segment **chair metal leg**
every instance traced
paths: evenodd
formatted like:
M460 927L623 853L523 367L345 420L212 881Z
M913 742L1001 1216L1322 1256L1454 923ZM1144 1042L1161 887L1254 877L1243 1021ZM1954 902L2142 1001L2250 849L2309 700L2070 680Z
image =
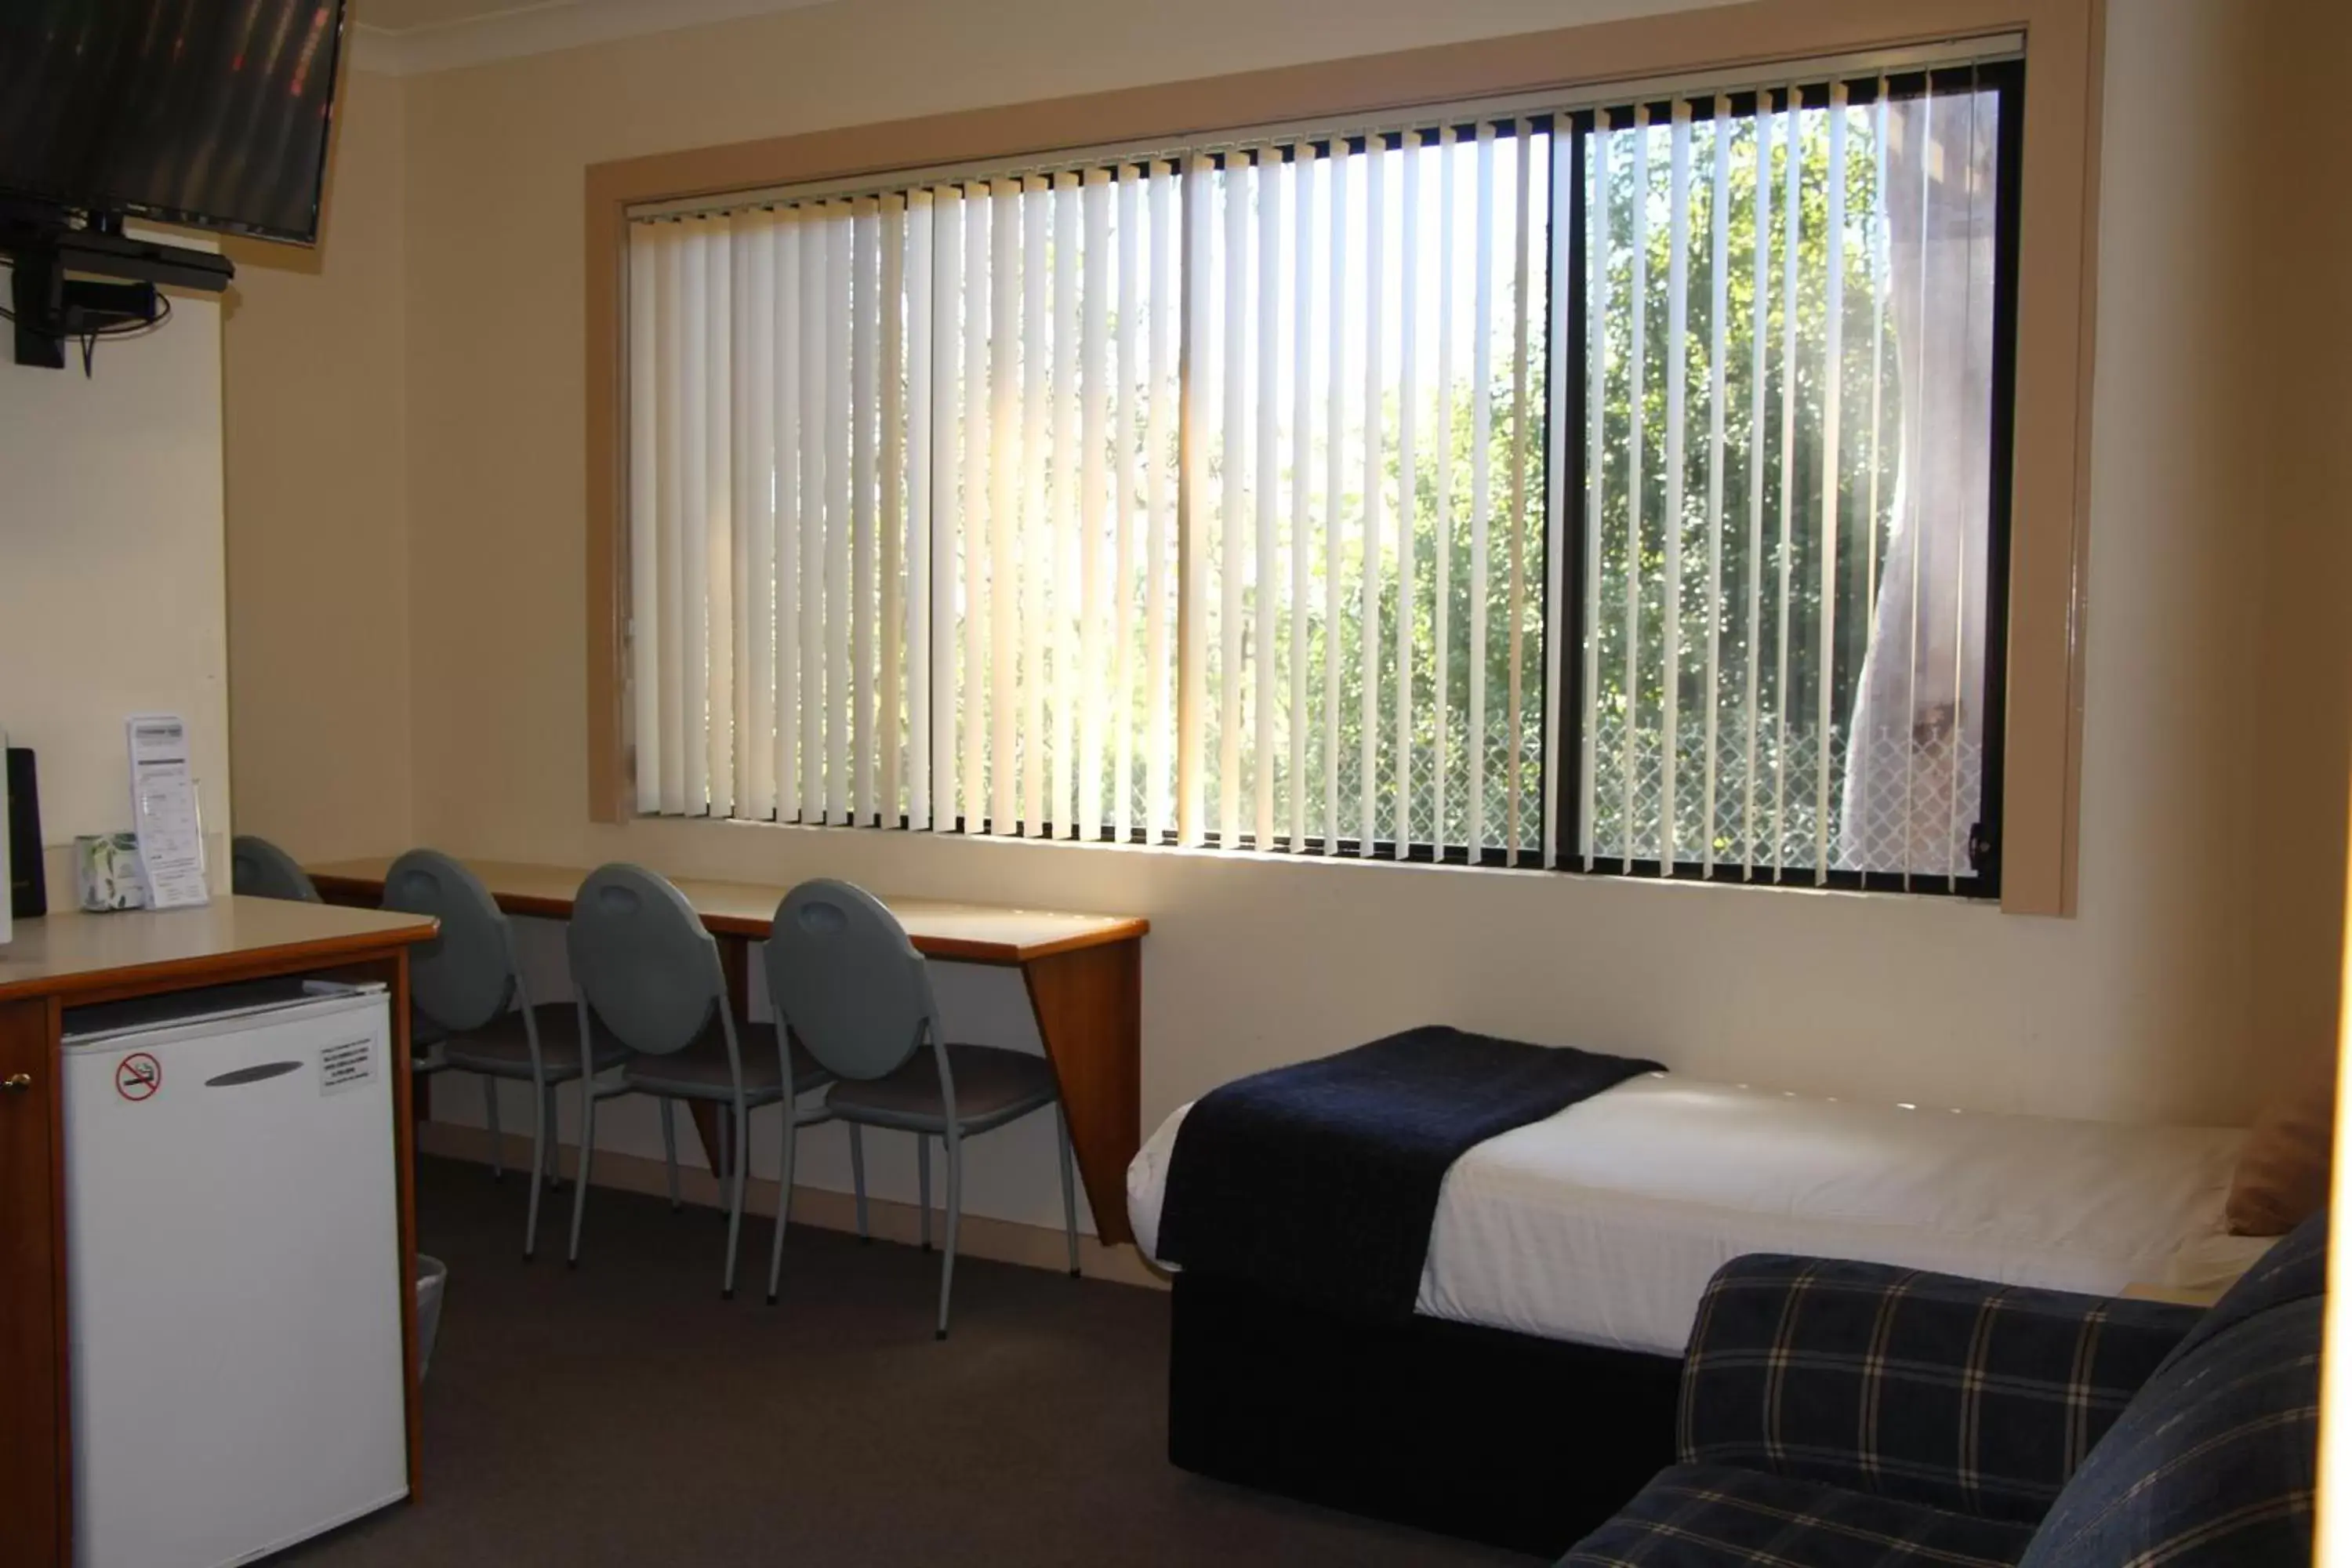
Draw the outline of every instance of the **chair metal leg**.
M675 1214L681 1209L677 1148L677 1133L675 1121L676 1101L666 1097L661 1100L662 1125L669 1206Z
M870 1243L871 1237L869 1228L860 1124L853 1121L847 1124L857 1232L862 1243Z
M549 1191L558 1191L561 1187L558 1142L560 1131L556 1086L549 1083L542 1092L544 1123L547 1134L541 1170L543 1182Z
M586 1195L591 1181L591 1169L594 1139L596 1098L592 1079L583 1079L583 1098L580 1154L575 1178L573 1206L567 1265L575 1268L578 1261Z
M523 1258L527 1263L533 1258L547 1152L551 1147L553 1132L551 1097L548 1093L533 1092L533 1153L531 1170L528 1182L530 1195L528 1204Z
M947 1173L947 1203L945 1244L942 1258L939 1320L935 1338L943 1341L948 1335L950 1303L961 1209L961 1140L951 1125L945 1138Z
M480 1079L485 1106L486 1124L489 1136L491 1153L491 1165L494 1181L503 1181L502 1148L497 1079L485 1073Z
M932 1251L930 1183L930 1163L928 1134L918 1133L918 1156L920 1215L920 1248L927 1253Z
M1054 1109L1058 1142L1061 1183L1070 1277L1080 1277L1077 1234L1076 1225L1075 1185L1073 1152L1066 1117L1058 1100Z
M748 1110L739 1093L732 1105L730 1150L732 1184L729 1219L727 1253L722 1280L722 1300L732 1300L748 1166Z
M723 1110L717 1120L717 1162L716 1173L720 1184L722 1198L727 1189L727 1184L736 1169L738 1163L736 1149L737 1143L731 1120ZM718 1215L723 1221L727 1215L723 1201Z
M796 1168L796 1113L793 1106L787 1100L782 1106L783 1122L778 1198L766 1300L768 1305L774 1306L778 1300L783 1246ZM862 1192L862 1173L858 1179Z

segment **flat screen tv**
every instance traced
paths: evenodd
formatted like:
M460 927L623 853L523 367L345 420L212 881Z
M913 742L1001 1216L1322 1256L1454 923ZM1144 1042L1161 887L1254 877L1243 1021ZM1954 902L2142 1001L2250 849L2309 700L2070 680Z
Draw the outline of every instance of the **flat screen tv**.
M142 217L304 244L315 243L345 0L0 0L0 201Z

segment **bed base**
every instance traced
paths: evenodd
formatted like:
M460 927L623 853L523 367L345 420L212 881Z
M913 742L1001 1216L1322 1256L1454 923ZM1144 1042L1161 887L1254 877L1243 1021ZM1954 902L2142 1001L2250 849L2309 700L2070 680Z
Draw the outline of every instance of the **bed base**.
M1186 1273L1174 1283L1170 1398L1170 1459L1181 1468L1228 1483L1514 1550L1556 1556L1607 1518L1674 1458L1679 1359L1591 1347L1417 1316L1401 1322L1362 1321Z

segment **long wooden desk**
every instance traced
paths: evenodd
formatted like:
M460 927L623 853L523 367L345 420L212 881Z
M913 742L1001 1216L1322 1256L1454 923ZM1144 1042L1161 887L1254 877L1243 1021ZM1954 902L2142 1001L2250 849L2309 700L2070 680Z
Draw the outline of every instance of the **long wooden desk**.
M1140 1143L1140 943L1150 926L1141 918L1027 910L882 895L919 951L937 960L1013 967L1021 970L1042 1040L1059 1083L1076 1156L1101 1241L1131 1241L1125 1200L1125 1171ZM785 886L693 879L673 879L718 939L739 1010L746 999L749 942L765 941ZM508 913L567 920L586 868L469 858L467 862ZM388 858L320 863L306 868L330 902L373 905L381 900ZM709 1153L716 1145L714 1116L698 1104L697 1121Z
M297 974L383 983L391 999L393 1060L407 1059L407 947L436 934L431 919L233 896L197 909L89 915L70 910L16 923L12 942L0 947L0 1558L11 1566L74 1563L71 1414L68 1322L61 1033L67 1007L267 977ZM413 1279L415 1241L408 1072L392 1072L403 1279ZM421 1471L414 1291L402 1291L410 1495L415 1497Z

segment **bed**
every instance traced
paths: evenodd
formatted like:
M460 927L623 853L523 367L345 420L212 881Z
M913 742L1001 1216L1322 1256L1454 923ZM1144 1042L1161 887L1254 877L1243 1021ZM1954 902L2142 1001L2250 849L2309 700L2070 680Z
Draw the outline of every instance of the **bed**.
M1232 1280L1176 1277L1170 1447L1178 1465L1225 1480L1530 1551L1559 1551L1671 1458L1679 1362L1706 1280L1731 1257L1762 1251L1864 1259L2008 1282L2109 1294L2140 1283L2195 1288L2241 1272L2268 1243L2224 1234L2221 1208L2243 1133L2237 1130L2104 1123L1842 1101L1650 1074L1473 1147L1444 1177L1412 1318L1398 1324L1300 1307ZM1129 1208L1140 1248L1153 1257L1167 1170L1188 1106L1164 1121L1129 1168Z

